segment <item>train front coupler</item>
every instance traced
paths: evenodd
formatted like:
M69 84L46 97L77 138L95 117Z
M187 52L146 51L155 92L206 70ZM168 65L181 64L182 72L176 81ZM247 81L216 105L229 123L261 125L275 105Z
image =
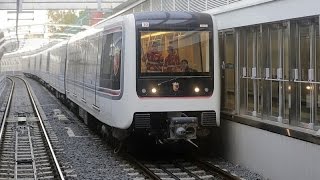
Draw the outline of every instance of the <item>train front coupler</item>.
M168 122L169 128L169 140L178 140L182 139L183 140L187 140L196 139L197 137L198 119L197 117L179 116L181 117L169 117Z

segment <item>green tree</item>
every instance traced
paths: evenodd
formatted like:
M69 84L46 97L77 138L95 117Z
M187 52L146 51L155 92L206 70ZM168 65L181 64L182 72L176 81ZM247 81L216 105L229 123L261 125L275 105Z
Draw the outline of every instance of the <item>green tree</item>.
M75 24L78 18L78 17L77 13L73 10L49 10L48 14L49 22L55 24L68 24L72 25ZM62 27L56 26L58 27L51 26L53 27L49 27L49 32L55 33L59 33L64 32L67 27Z

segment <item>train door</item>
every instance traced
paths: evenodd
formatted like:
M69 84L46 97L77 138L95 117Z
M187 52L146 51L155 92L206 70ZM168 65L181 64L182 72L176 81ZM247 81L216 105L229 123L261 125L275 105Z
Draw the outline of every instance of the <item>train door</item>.
M50 52L45 52L47 53L46 59L47 59L46 69L45 72L46 70L47 82L50 83L51 82L50 69Z
M80 69L80 73L79 84L80 82L79 91L80 89L79 95L82 102L86 103L85 93L86 85L85 78L86 72L85 74L87 67L86 68L87 60L87 53L88 49L87 43L88 45L88 40L86 39L82 40L81 41L81 52Z
M71 65L72 67L72 73L71 80L72 88L71 86L72 90L72 94L73 98L76 98L77 97L76 92L76 76L78 72L78 64L77 59L79 59L79 54L75 52L78 52L79 50L78 43L76 42L74 43L73 52L73 56Z
M67 47L65 64L65 66L66 64L64 73L65 79L65 84L64 84L66 92L66 97L67 95L69 99L72 95L73 91L73 87L72 80L74 68L73 65L74 53L74 44L68 44ZM52 65L53 63L53 58L52 60Z
M222 110L228 112L235 113L236 96L234 92L238 92L235 89L235 54L235 35L233 29L229 30L224 30L219 33L219 43L220 51L222 71L221 72L221 79L222 77L221 84L222 106Z
M102 34L104 33L100 33L99 35L98 46L98 51L95 66L95 87L94 93L95 91L94 97L95 95L95 101L92 107L96 110L99 111L100 111L100 102L98 94L98 90L100 86L100 73L101 59L103 46L103 42L105 42L106 38L107 37Z
M96 64L98 53L98 47L99 41L98 36L95 35L95 36L89 38L88 41L86 68L84 80L85 83L87 88L86 87L84 97L86 100L88 105L91 105L96 103L95 100L95 88L96 68Z
M82 51L81 42L79 41L77 41L77 57L75 63L76 70L75 77L75 87L74 85L75 91L75 99L80 100L82 96L82 91L81 84L83 76L82 64L83 52L80 51Z

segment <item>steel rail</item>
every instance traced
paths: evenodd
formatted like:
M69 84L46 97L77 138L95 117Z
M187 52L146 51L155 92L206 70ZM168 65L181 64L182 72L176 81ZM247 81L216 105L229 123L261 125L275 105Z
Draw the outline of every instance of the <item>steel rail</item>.
M48 135L44 125L40 114L34 99L30 89L30 87L26 80L25 80L22 78L15 76L15 77L20 79L24 82L26 87L28 91L29 97L32 103L34 111L35 111L39 120L41 127L42 130L45 136L46 141L49 147L50 152L55 164L55 167L59 175L59 179L62 180L64 180L65 179L60 166L58 162L57 158L51 144L51 142Z
M162 179L158 176L148 168L132 156L129 154L124 155L131 161L129 162L133 162L135 166L137 166L141 171L142 169L143 173L149 177L154 180L160 180Z
M6 109L2 120L0 132L0 142L1 142L4 130L5 124L5 122L7 118L8 114L11 104L12 97L15 85L15 83L11 78L7 77L12 83L12 85L8 99Z
M192 161L193 161L198 165L211 172L212 173L216 173L223 176L225 178L229 180L229 179L232 180L241 180L240 178L228 172L221 169L222 168L217 167L210 163L206 161L197 159L193 159Z

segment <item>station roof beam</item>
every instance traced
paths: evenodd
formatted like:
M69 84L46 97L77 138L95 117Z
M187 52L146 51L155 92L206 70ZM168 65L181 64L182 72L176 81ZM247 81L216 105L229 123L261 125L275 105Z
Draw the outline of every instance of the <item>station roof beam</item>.
M115 3L120 3L118 4L128 1L126 0L67 0L69 1L63 0L21 0L19 1L21 9L22 10L49 10L56 9L60 10L65 9L102 9L105 11L112 11L112 7L110 7L110 4ZM0 10L16 10L17 8L17 0L7 0L3 1L0 1Z

